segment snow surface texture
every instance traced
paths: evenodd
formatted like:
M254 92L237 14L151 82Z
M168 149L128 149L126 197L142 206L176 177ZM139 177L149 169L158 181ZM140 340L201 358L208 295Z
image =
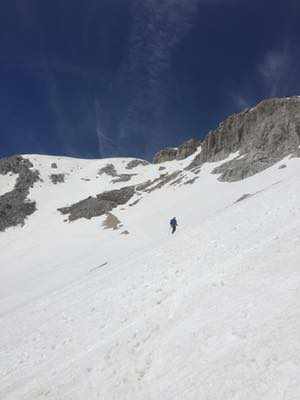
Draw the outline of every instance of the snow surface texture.
M100 193L124 187L126 183L112 183L112 177L106 174L99 176L98 171L108 164L113 164L119 176L126 173L127 159L85 160L40 156L27 156L40 173L41 179L30 191L30 199L36 201L37 211L27 219L24 227L13 227L0 234L0 398L4 400L62 399L67 400L97 399L186 400L300 400L300 202L299 159L287 158L261 173L239 182L222 183L210 172L222 163L205 163L193 184L183 184L196 176L184 170L184 177L178 186L169 182L161 188L150 192L142 192L128 203L111 211L123 225L121 230L104 229L105 216L70 223L56 210ZM134 185L158 178L161 173L156 165L137 165L129 185ZM165 172L171 174L186 167L192 160L164 162ZM54 186L51 180L53 162L59 167L54 172L65 174L65 182ZM169 218L178 217L179 226L175 235L170 235ZM120 235L122 228L130 234Z
M18 175L17 174L9 173L11 174L3 175L0 174L0 196L4 195L5 193L9 192L14 189L17 179Z

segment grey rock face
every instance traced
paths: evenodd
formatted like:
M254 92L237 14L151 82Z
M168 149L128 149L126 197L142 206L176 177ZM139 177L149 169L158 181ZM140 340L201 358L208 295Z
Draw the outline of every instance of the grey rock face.
M266 100L258 104L255 108L233 115L228 118L214 131L210 132L202 143L201 153L195 157L189 168L200 166L205 162L210 161L219 161L229 156L229 154L239 151L239 156L235 159L225 163L212 172L220 174L219 180L226 181L236 181L248 177L269 167L289 154L299 156L300 132L300 98L294 96L293 98L273 99Z
M30 161L20 156L14 156L6 158L0 160L0 174L5 175L9 173L18 174L17 182L13 190L0 196L0 232L10 227L19 225L23 226L27 217L36 211L36 202L27 200L30 188L32 188L35 183L40 180L39 176L39 172L31 169L33 166Z
M168 173L162 174L157 178L153 180L149 180L143 183L136 186L136 190L145 192L150 193L161 188L167 184L170 183L171 185L176 183L176 181L181 174L181 173L180 169L179 171L174 171L173 173L169 174Z
M196 177L190 179L183 183L186 185L190 185L194 183L195 181L199 179L200 178L196 176Z
M127 167L125 168L130 170L136 167L142 165L140 166L145 166L150 164L145 160L137 159L133 159L135 160L131 160L126 166Z
M110 176L115 177L117 176L117 172L113 164L107 164L106 166L102 168L98 171L98 175L101 175L105 173L106 174Z
M237 203L245 200L246 199L251 198L249 197L253 196L252 194L248 193L247 193L243 195L234 202Z
M175 148L168 148L161 150L155 154L153 161L154 164L162 163L163 162L175 160L177 156L177 151L179 151Z
M119 183L126 182L130 180L131 180L132 177L136 175L137 174L120 174L122 175L118 175L117 178L112 180L112 183Z
M109 229L118 230L122 225L121 221L114 215L112 213L108 213L104 222L103 223L104 229Z
M68 207L57 209L63 214L69 214L69 221L74 221L78 219L83 218L90 219L110 212L116 207L127 203L135 193L135 189L134 186L130 186L117 190L110 191L99 194L95 197L89 197Z
M64 183L65 181L65 174L61 173L59 174L52 174L51 173L50 178L53 184Z
M153 161L154 164L162 163L163 162L175 160L175 159L180 160L184 159L188 157L194 153L200 145L201 141L193 138L185 142L180 146L177 148L168 148L161 150L157 153L155 155Z
M178 148L176 158L177 160L181 160L186 158L195 153L197 149L201 143L202 142L194 138L191 139L185 142Z
M51 168L56 169L58 168L56 163L54 161L51 165Z

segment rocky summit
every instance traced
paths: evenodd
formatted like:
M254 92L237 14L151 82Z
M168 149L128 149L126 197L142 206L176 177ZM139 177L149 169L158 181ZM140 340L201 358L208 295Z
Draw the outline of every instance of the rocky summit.
M207 162L211 162L223 160L233 153L237 153L236 157L217 168L214 173L221 173L220 179L226 181L236 181L250 176L267 168L282 159L288 155L299 156L300 134L300 97L294 97L290 98L270 99L261 102L255 107L231 116L219 125L217 129L210 132L201 144L201 150L190 164L190 168L198 167Z

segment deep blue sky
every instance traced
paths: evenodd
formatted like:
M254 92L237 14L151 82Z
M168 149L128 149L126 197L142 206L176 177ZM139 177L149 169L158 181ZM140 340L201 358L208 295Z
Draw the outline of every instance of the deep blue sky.
M176 146L191 136L202 137L228 115L253 105L265 97L300 95L300 0L65 0L2 0L0 18L0 157L16 153L47 153L86 157L97 157L125 155L150 158L158 148L171 145Z

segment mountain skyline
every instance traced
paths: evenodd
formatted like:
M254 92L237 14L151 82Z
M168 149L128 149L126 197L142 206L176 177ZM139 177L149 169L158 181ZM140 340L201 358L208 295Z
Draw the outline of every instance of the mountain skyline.
M0 65L1 89L0 98L0 115L2 128L0 138L0 157L20 153L42 153L83 157L136 156L150 159L161 147L176 146L191 137L202 138L228 115L254 105L264 98L296 95L300 93L299 74L299 29L297 25L300 8L296 1L291 0L284 3L232 1L183 0L136 0L90 1L74 0L71 5L55 0L47 4L32 0L5 2L1 16L0 41L1 48Z

